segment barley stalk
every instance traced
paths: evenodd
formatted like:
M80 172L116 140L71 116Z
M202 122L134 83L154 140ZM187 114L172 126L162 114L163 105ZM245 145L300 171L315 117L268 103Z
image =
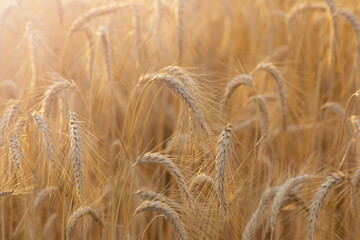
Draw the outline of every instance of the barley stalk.
M158 211L165 215L166 217L171 223L176 235L177 240L187 240L188 238L185 229L181 220L177 213L169 206L167 204L157 201L144 201L135 211L133 215L133 217L139 213L146 211Z
M104 26L99 26L97 35L98 34L100 42L102 53L102 54L106 68L106 71L109 88L112 92L114 88L113 85L113 74L112 65L113 67L112 60L112 56L111 49L109 41L108 33Z
M356 52L356 67L358 68L360 64L360 22L356 16L352 13L346 10L340 10L336 13L339 14L341 16L343 16L351 25L355 33L357 41Z
M290 197L293 192L297 193L297 189L301 186L303 182L313 178L313 176L311 175L306 175L308 174L300 176L287 180L282 186L279 187L275 195L271 209L271 213L269 217L263 233L265 237L269 230L270 229L274 229L276 222L277 217L279 214L284 204Z
M331 110L339 116L340 120L342 120L344 118L345 114L345 110L339 103L333 102L327 102L320 108L323 109L329 109ZM352 132L352 128L351 124L348 119L345 119L346 129L349 135L351 135L353 131Z
M144 155L136 160L136 164L145 163L157 163L161 165L166 168L175 179L180 189L191 209L194 210L194 206L193 201L191 197L191 195L187 186L183 175L180 170L170 159L163 155L156 153L145 153Z
M194 186L203 185L207 185L213 190L216 192L215 182L213 178L203 173L199 173L201 174L198 174L194 177L193 178L190 184L190 190L192 190L196 187Z
M46 91L43 98L40 112L42 113L45 118L48 118L50 114L51 106L57 94L67 89L75 88L74 87L74 85L65 79L61 78L62 81L57 81L50 86ZM54 72L55 76L57 75Z
M9 129L10 125L14 120L17 113L20 111L21 107L21 102L17 100L13 101L14 100L10 100L9 105L4 115L1 119L0 124L0 145L2 145L5 137L5 135Z
M274 197L278 189L278 187L274 187L272 188L268 188L263 194L260 200L257 208L253 214L252 215L249 221L248 221L242 234L242 240L250 240L254 238L255 232L261 223L260 219L261 220L268 204Z
M320 11L322 12L327 10L327 6L323 4L319 3L313 3L309 2L311 3L302 3L293 7L289 12L287 15L287 22L289 26L290 24L297 15L305 12L312 11Z
M94 39L94 35L90 26L86 25L82 27L82 29L85 34L87 39L86 52L86 59L87 57L86 65L86 69L88 76L89 81L93 80L92 79L92 74L94 62L94 58L95 52L94 44L95 40Z
M81 138L79 122L78 121L75 113L70 111L69 114L69 122L70 138L71 158L74 167L77 185L78 194L80 199L82 198L83 188L83 166L82 145L81 147L82 142Z
M29 46L30 52L30 60L32 73L32 77L30 87L31 91L35 87L37 79L39 75L39 65L38 46L38 38L36 30L35 30L32 22L27 22L26 24L26 28L28 35Z
M263 70L269 73L275 80L277 84L279 93L280 101L280 107L282 115L282 126L283 130L286 130L287 122L287 92L285 83L283 78L280 72L272 63L268 63L262 62L257 66L253 72L253 75L256 71L261 70Z
M184 209L180 204L173 200L167 197L152 191L140 190L139 190L134 193L134 194L140 197L145 200L156 201L162 202L166 204L170 207L176 211L181 212L185 211L184 210Z
M53 152L51 142L50 134L47 121L45 120L41 114L42 113L37 112L33 112L32 115L34 118L38 126L38 127L42 134L43 139L45 143L45 147L46 153L47 158L50 164L51 169L53 169Z
M193 95L185 87L178 79L166 74L160 74L153 76L150 81L158 81L163 85L167 87L177 94L188 106L192 111L195 117L199 123L200 125L207 135L210 135L210 131L208 126L205 120L203 112L199 106Z
M307 233L306 240L311 240L315 231L314 232L315 229L316 219L319 214L320 209L325 199L328 194L335 186L340 184L349 178L342 172L337 172L339 173L333 173L329 176L327 177L327 181L322 184L318 189L312 201L311 207L310 208L310 212L308 220Z
M94 8L91 9L80 16L76 19L74 21L70 27L67 35L69 39L76 31L77 31L86 23L92 19L98 17L110 14L115 13L120 10L128 7L133 5L135 4L122 4L124 5L116 4L109 4L111 5L102 6Z
M216 184L218 196L219 196L220 204L224 217L227 217L228 213L228 207L226 199L225 181L226 173L225 175L226 165L228 161L228 153L230 144L231 130L231 124L227 124L222 132L218 141L217 147L216 166Z
M234 91L239 87L243 85L248 87L255 88L254 82L252 77L249 75L245 74L241 74L233 78L227 85L225 91L225 93L221 101L221 113L224 114L226 110L228 103Z

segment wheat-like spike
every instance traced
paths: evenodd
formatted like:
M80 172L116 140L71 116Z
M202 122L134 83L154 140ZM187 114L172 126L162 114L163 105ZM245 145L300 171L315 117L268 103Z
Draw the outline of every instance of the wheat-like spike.
M358 68L360 64L360 22L356 16L357 15L355 15L347 10L343 9L344 10L340 10L336 13L344 17L351 25L355 33L357 41L357 47L356 53L357 51L356 58L356 67Z
M167 157L158 153L146 153L141 157L140 157L136 160L136 164L145 163L157 163L161 165L166 168L175 179L180 189L191 209L193 210L194 208L193 199L192 201L191 195L187 186L183 175L178 167Z
M62 81L57 81L50 86L46 91L44 95L44 97L42 101L41 109L40 111L45 118L48 118L50 114L51 106L57 94L64 90L74 88L74 85L65 79L62 79Z
M80 129L79 123L76 117L75 113L70 111L69 114L69 123L71 147L71 160L72 160L75 171L77 185L78 193L78 194L81 200L82 197L83 187L83 166L82 168L83 163L82 148L81 144L82 144Z
M50 186L43 188L36 196L34 202L34 209L36 214L38 215L40 210L41 205L45 199L46 198L52 193L50 192L57 191L58 189L58 188L54 186Z
M112 55L111 46L109 42L109 40L108 33L105 27L101 26L100 26L97 33L99 37L102 53L102 54L106 68L106 72L108 81L109 88L112 92L113 88L113 74L112 65L113 67L112 60Z
M20 161L21 163L20 157L22 148L20 143L19 140L20 135L21 131L25 124L26 123L26 119L23 117L21 117L16 123L16 124L14 132L9 140L10 144L10 150L12 157L12 158L18 169L20 169Z
M315 176L311 175L306 174L306 175L299 176L288 180L282 185L278 188L278 190L275 195L271 209L271 213L269 217L265 228L263 232L265 237L269 230L269 229L273 229L276 223L277 216L278 216L285 202L289 199L292 192L296 192L298 187L299 188L302 184L303 182L310 179L314 177Z
M231 130L231 124L228 124L224 129L221 134L218 141L217 145L216 168L216 186L218 195L220 202L220 204L224 217L227 217L228 213L228 207L226 199L225 181L226 173L225 175L226 166L228 159L228 153L230 144Z
M190 186L190 190L192 190L196 187L194 186L203 185L207 185L213 190L216 192L215 182L213 178L203 173L198 173L191 181Z
M339 103L335 102L327 102L320 108L323 109L330 109L339 116L340 120L341 120L344 118L345 114L345 110ZM345 126L348 133L350 136L353 132L351 122L350 123L348 119L345 119Z
M278 187L271 187L273 188L268 188L263 194L260 200L257 208L246 225L242 235L242 240L252 240L255 234L255 231L261 223L261 221L260 221L263 217L263 212L265 211L268 204L274 197L277 191L278 191Z
M0 199L5 198L3 197L9 196L16 195L16 192L14 190L10 189L11 190L6 190L0 191Z
M135 211L133 215L133 217L139 213L146 211L158 211L165 215L166 217L171 223L176 235L177 240L186 240L188 239L186 231L180 218L178 215L171 207L164 203L157 201L144 201Z
M11 122L13 122L17 113L20 111L21 107L21 102L18 100L12 101L14 100L10 100L10 102L9 106L6 111L4 115L1 119L0 124L0 145L2 145L4 140L5 135L8 130L10 126Z
M67 222L66 227L66 236L68 240L70 239L70 237L71 231L73 227L79 219L87 215L91 215L94 220L102 227L104 227L104 224L100 217L96 212L96 211L89 206L84 206L82 207L81 207L74 212L72 213Z
M178 60L181 61L183 60L184 54L184 48L185 32L185 28L184 30L185 25L184 20L185 2L184 0L177 0L177 24L178 50Z
M152 191L140 190L139 190L134 193L134 194L140 197L145 200L157 201L162 202L168 205L173 209L176 211L181 212L185 211L184 210L184 209L180 204L173 200L161 194Z
M360 178L360 168L353 173L351 183L351 203L352 209L354 213L355 218L356 220L358 219L357 198L357 189L359 184Z
M311 204L309 218L308 217L307 233L306 240L311 240L315 231L314 232L315 229L316 219L319 214L320 209L325 199L328 194L336 185L340 184L349 178L342 172L337 172L339 173L333 173L329 176L327 177L327 181L322 184L318 189L313 199Z
M10 149L12 159L16 165L18 170L21 166L20 164L21 160L20 158L21 146L18 139L13 137L12 137L9 139Z
M257 71L259 70L263 70L269 73L275 80L277 84L279 93L280 101L280 105L282 116L282 124L283 130L286 130L287 122L287 92L285 83L283 78L280 72L272 63L262 62L254 69L253 74Z
M288 12L287 17L287 23L290 24L294 18L296 16L301 13L309 11L325 11L327 10L327 6L321 3L302 3L300 4L295 6Z
M34 118L38 126L38 127L42 134L45 145L46 155L48 160L50 164L51 169L53 169L53 152L51 142L50 134L47 121L45 120L41 114L42 113L37 112L33 112L32 115Z
M16 123L14 134L14 135L17 139L20 135L22 129L25 125L26 123L26 119L25 117L21 117Z
M116 4L112 4L110 5L102 6L94 8L91 9L80 16L76 19L74 21L70 27L67 35L69 39L72 35L72 34L79 30L85 23L96 17L97 17L117 12L119 10L125 7L130 6L129 4L122 5Z
M188 106L191 110L198 121L200 125L207 135L210 135L210 131L205 119L203 112L199 106L192 93L188 91L182 83L176 78L166 74L158 74L149 80L152 81L158 81L163 85L167 87L177 94Z
M198 94L198 85L192 78L185 70L178 66L168 66L160 71L160 72L164 72L175 77L176 78L187 88L187 90L192 92L192 94Z
M261 135L263 136L265 134L269 127L269 121L270 123L269 116L269 110L266 101L262 95L255 95L248 99L248 102L255 101L255 102L258 101L262 114L261 131Z
M243 85L248 87L255 88L255 85L252 76L245 74L240 74L232 79L227 85L225 91L225 93L221 101L221 113L223 114L226 110L228 103L234 91L239 87Z
M95 50L94 46L95 44L95 38L92 30L90 26L88 25L84 25L81 29L85 34L87 39L86 50L86 69L88 76L89 81L91 81L92 77L92 71L94 62Z
M37 33L32 22L27 22L26 25L26 30L28 34L29 47L30 51L30 60L31 64L32 76L30 87L32 89L35 87L37 79L39 75L39 65L38 46L38 38Z

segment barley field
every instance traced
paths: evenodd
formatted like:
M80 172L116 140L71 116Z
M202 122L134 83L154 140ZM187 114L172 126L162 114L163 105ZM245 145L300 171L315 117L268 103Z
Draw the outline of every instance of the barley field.
M84 0L0 0L0 240L86 239L117 240L157 239L161 240L234 239L300 239L360 239L359 196L360 168L360 2L355 0Z

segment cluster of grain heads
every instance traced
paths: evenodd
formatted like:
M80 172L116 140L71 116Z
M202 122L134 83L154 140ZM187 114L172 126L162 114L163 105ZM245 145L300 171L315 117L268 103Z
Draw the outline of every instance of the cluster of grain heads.
M306 240L312 240L315 230L316 220L318 215L327 195L333 188L347 180L348 180L348 176L342 172L336 172L327 177L327 181L322 184L318 189L312 201L311 207L310 208L310 212L308 220L307 233Z
M140 190L139 190L134 193L134 194L145 200L153 201L157 201L162 202L166 204L173 209L178 212L184 212L184 208L178 203L171 199L161 194L152 191Z
M42 137L44 141L46 154L48 160L50 164L51 169L53 169L53 151L50 134L49 130L48 123L44 118L41 112L33 112L32 115L34 118L40 131L41 131Z
M186 184L184 177L179 168L174 164L172 160L165 156L158 153L145 153L145 154L137 159L135 165L143 163L155 163L159 164L165 168L172 175L176 181L180 190L180 191L185 198L186 201L188 205L193 212L195 211L194 204L189 190L187 185Z
M186 240L189 238L188 237L183 224L179 216L170 206L165 203L157 201L144 201L135 211L133 215L133 217L139 213L146 211L156 211L160 212L166 216L166 217L171 223L177 239L180 240Z
M70 240L71 235L71 231L72 229L79 219L87 215L90 215L103 229L104 225L104 224L102 220L98 214L94 209L89 206L85 206L81 207L74 212L72 213L67 222L66 227L66 236L67 240Z
M76 117L75 113L70 111L69 114L69 125L70 145L71 159L74 167L77 185L78 194L80 199L82 198L83 186L83 166L82 145L82 141L79 123Z
M231 131L231 124L228 124L224 129L221 134L217 144L216 168L216 186L218 195L220 202L220 204L224 217L227 217L228 213L228 207L226 199L226 186L225 181L226 175L225 171L229 156L228 155L230 143Z
M225 91L225 93L221 101L221 107L220 112L222 116L225 114L228 103L234 91L239 87L243 85L255 89L255 85L252 76L245 74L241 74L232 79L227 85Z
M107 80L108 82L109 88L112 92L114 90L113 86L113 82L112 57L111 45L110 45L108 33L106 28L102 26L99 26L98 29L97 33L99 38L100 45L106 69Z
M270 74L275 80L277 84L278 88L279 95L280 101L280 108L282 116L282 126L283 130L286 130L287 122L287 92L285 83L283 78L279 70L271 63L261 62L261 63L257 65L257 67L253 70L252 75L256 73L257 71L262 70L263 70Z

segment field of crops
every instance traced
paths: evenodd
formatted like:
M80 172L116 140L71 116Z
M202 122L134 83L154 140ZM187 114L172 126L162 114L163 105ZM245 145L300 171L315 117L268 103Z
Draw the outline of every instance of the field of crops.
M355 0L81 0L0 0L0 240L72 239L130 240L265 239L307 239L360 239L360 188L360 2Z

